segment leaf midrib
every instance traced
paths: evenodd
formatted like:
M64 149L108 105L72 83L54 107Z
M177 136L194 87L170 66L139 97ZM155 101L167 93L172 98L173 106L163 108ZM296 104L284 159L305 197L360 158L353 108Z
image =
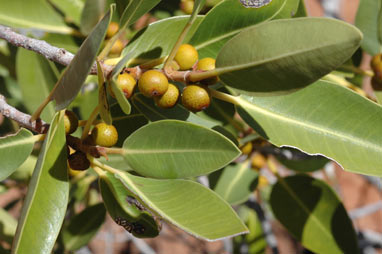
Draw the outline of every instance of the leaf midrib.
M228 185L226 189L226 191L224 195L224 199L227 200L232 190L236 184L241 179L242 175L244 175L247 170L249 162L245 163L240 167L235 175L235 176Z
M216 72L220 75L228 72L232 72L255 67L261 65L270 63L275 61L284 59L292 56L296 56L307 53L317 51L315 50L323 49L334 46L342 43L338 42L334 42L336 43L332 43L309 48L301 50L292 51L288 51L288 53L282 54L272 57L264 59L260 61L258 61L247 63L242 64L232 65L228 67L220 67L216 68Z
M344 135L344 133L332 131L331 129L318 126L310 124L291 118L285 117L255 105L249 102L241 97L237 98L237 100L242 106L245 110L245 107L249 108L263 115L269 116L279 120L283 122L286 122L292 125L295 125L307 128L309 132L309 130L315 130L322 133L328 134L339 139L346 140L353 144L360 145L363 147L370 147L382 153L382 147L379 146L373 143L368 142L364 142L364 140L357 137ZM284 145L283 143L279 145Z
M221 149L213 149L215 150L207 149L135 149L123 148L124 153L125 155L138 154L155 154L174 153L216 153L220 154L223 152L227 152L227 150Z

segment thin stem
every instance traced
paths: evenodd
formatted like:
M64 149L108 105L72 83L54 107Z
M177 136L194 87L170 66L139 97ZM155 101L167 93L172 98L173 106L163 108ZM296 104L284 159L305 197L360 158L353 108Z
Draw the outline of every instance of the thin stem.
M236 98L236 97L219 91L212 89L210 89L211 95L216 98L227 102L235 105L239 105L239 103Z
M197 72L197 71L190 72L189 77L188 75L188 80L192 82L195 82L209 78L211 78L215 77L219 75L219 69L215 69L213 70L201 72Z
M161 64L165 61L166 57L166 56L163 57L154 59L144 63L138 66L142 69L152 69L152 68Z
M113 174L117 174L121 172L120 171L114 168L102 163L101 162L97 160L93 157L89 155L87 155L87 157L89 160L93 168L94 166L97 167L98 167L107 171Z
M47 106L50 101L51 103L53 91L56 89L52 89L51 93L47 96L37 109L32 115L30 121L33 122L40 118L40 116L45 107Z
M183 42L185 37L190 29L192 25L192 23L188 22L181 33L171 52L169 56L166 60L163 68L165 71L166 73L169 69L169 65L174 58L179 48Z
M105 175L105 171L104 171L99 167L93 164L91 166L97 174L101 177L104 175Z
M88 136L89 132L90 129L93 123L98 115L99 111L99 105L97 105L94 109L86 123L82 133L81 140L83 140Z
M374 72L370 70L364 70L360 68L353 66L347 65L345 65L339 68L343 69L348 70L353 72L357 74L371 77L374 75Z

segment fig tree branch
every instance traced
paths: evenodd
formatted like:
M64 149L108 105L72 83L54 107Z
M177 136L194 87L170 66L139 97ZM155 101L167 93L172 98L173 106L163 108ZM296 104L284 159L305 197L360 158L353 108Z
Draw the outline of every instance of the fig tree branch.
M21 47L35 52L43 56L47 59L63 65L68 66L74 57L74 55L64 49L55 47L44 41L28 37L24 35L18 33L14 31L10 28L2 25L0 25L0 38L5 40L11 44L17 47ZM113 67L108 65L103 65L106 74L112 71ZM96 63L94 63L91 70L91 74L97 74L97 68Z
M22 112L11 106L7 103L5 98L4 96L0 94L0 114L4 115L6 117L15 121L22 126L35 132L38 133L43 134L41 133L46 133L50 125L41 120L40 119L31 123L30 121L31 117L31 116Z

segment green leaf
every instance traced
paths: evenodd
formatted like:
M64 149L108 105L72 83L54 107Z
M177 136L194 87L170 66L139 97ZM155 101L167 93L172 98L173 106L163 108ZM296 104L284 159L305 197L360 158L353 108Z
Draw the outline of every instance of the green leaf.
M173 17L156 22L151 24L147 27L139 31L132 39L123 52L123 55L125 55L129 52L133 52L132 59L140 59L140 61L158 58L168 55L176 42L179 35L189 19L188 16L181 16L179 17ZM203 17L198 17L195 21L187 35L185 41L186 42L191 38Z
M156 6L161 0L152 0L148 1L142 0L131 0L125 9L121 17L120 22L120 26L123 30L129 26L134 23L142 16Z
M248 246L248 254L265 254L267 245L266 236L262 227L261 222L258 215L257 215L255 210L250 208L246 206L240 206L239 211L238 210L239 215L245 222L250 232L247 235L235 237L234 240L234 253L241 253L240 249L243 245L243 244Z
M22 210L17 229L11 253L24 254L32 253L36 254L51 253L62 224L64 218L68 200L69 192L69 187L67 171L67 163L66 144L64 124L63 120L64 112L60 111L55 116L51 123L49 130L47 134L29 185L28 192Z
M305 1L303 0L286 0L286 3L281 10L276 16L274 19L286 19L295 17L296 13L298 12L299 4L299 3Z
M345 170L370 175L382 176L382 162L379 157L382 152L382 137L379 132L382 127L382 118L376 116L382 114L382 108L378 105L343 87L323 81L318 81L310 86L290 94L274 96L258 96L254 97L244 96L239 97L237 101L240 106L239 113L245 121L261 135L275 145L295 147L311 154L320 154L339 162Z
M128 116L131 112L131 106L123 91L117 86L117 81L119 73L120 73L125 66L128 61L131 57L133 52L129 52L131 53L126 54L118 63L113 70L111 82L108 84L111 85L111 89L115 95L118 103L123 112Z
M360 1L356 17L355 24L362 32L364 34L364 38L361 44L362 49L364 50L372 56L378 54L382 50L382 46L379 40L379 34L378 29L380 25L379 19L380 15L380 11L382 7L381 1L377 0L360 0Z
M116 145L117 147L121 147L123 145L123 141L128 137L134 132L140 128L148 123L148 120L141 114L133 114L135 115L130 115L126 116L126 115L113 118L113 124L118 131L118 141Z
M101 19L104 13L105 4L105 0L86 0L81 14L80 21L80 29L83 34L87 35L91 33L93 29ZM98 49L100 47L97 47L97 51Z
M73 251L78 249L86 245L92 238L97 232L103 223L105 219L106 211L103 204L100 203L95 205L90 206L85 209L80 213L74 216L64 228L62 234L62 238L65 250L69 251Z
M277 20L264 23L244 31L229 41L222 49L218 56L216 64L218 73L224 73L219 76L224 83L231 87L248 94L271 92L282 92L294 90L310 84L339 66L353 55L358 47L362 38L360 31L349 24L337 20L324 18L298 18L294 19Z
M189 22L191 24L196 20L197 16L200 12L204 6L206 1L204 0L195 0L194 3L193 10L190 17Z
M107 98L106 84L104 75L103 70L99 61L97 61L97 66L98 86L98 91L99 89L98 96L98 101L99 111L101 119L107 124L110 125L112 124L112 118L110 112L110 107Z
M59 34L52 33L48 33L41 39L43 40L54 46L61 48L63 48L68 51L74 54L77 52L79 47L76 42L74 37L73 37L69 35Z
M298 17L306 17L308 16L307 11L305 6L305 2L303 0L299 0L299 3L298 8L296 13L293 17L297 18Z
M0 239L1 239L9 244L12 244L13 238L16 231L17 223L16 219L12 216L5 210L2 208L0 208Z
M33 149L34 144L36 140L31 132L25 129L21 129L17 134L4 137L0 137L0 158L1 164L0 177L0 181L4 180L16 170L28 157L31 153Z
M51 7L47 1L43 0L14 0L10 1L0 1L0 22L1 24L13 27L30 28L45 30L45 31L58 33L71 34L73 31L73 29L67 26L64 22L61 16Z
M296 149L288 148L284 148L280 151L282 151L284 155L286 152L291 155L292 155L292 158L288 158L284 156L278 155L276 155L276 157L281 164L292 170L300 172L311 172L319 170L324 168L324 166L330 161L326 158L318 155L312 156L307 155Z
M44 57L34 52L21 48L17 49L16 64L16 68L18 83L21 89L23 98L23 102L29 113L33 113L41 103L49 94L54 85L58 81L48 62ZM45 121L50 122L55 111L53 104L48 104L43 112L42 111L41 118Z
M240 151L235 144L221 134L210 129L190 123L174 120L164 120L148 124L141 128L126 139L123 146L125 160L136 172L144 176L159 178L183 178L197 176L207 174L223 167L235 159L240 155Z
M216 58L217 55L222 46L232 37L250 26L263 22L272 18L285 4L285 0L274 0L269 4L259 9L249 8L243 7L239 0L227 0L220 3L207 13L194 35L189 43L197 48L200 58L207 57L211 57Z
M359 253L356 234L351 221L342 203L332 189L324 182L305 175L296 175L279 180L273 187L270 198L270 204L275 216L286 228L291 234L307 248L316 253L329 253L333 254L350 253Z
M121 173L115 176L120 179L129 190L135 194L152 210L159 214L162 218L195 236L208 240L218 240L227 237L247 233L247 229L229 205L222 199L212 191L198 183L192 181L176 179L164 180L159 180L134 176L127 173Z
M249 161L227 166L223 171L214 189L214 191L218 194L225 200L232 205L237 205L247 201L252 192L255 190L258 182L258 173L254 170L249 167Z
M181 120L189 122L196 124L201 125L208 128L213 128L217 123L202 118L191 112L183 107L182 105L178 104L174 107L169 109L164 109L157 107L152 99L146 97L141 94L135 94L132 101L133 105L147 118L151 121L156 121L168 119L174 119Z
M56 89L53 93L53 97L56 101L56 109L59 110L66 108L75 98L80 90L93 64L101 44L105 36L108 25L116 5L112 5L110 10L97 25L81 46L79 50L67 68L56 85Z
M135 237L142 238L152 238L157 236L160 231L160 226L158 225L156 220L151 213L135 197L122 183L122 182L111 173L107 173L100 176L99 181L100 189L104 203L110 215L117 224L119 220L123 220L127 225L131 227L128 231L132 233Z
M81 13L84 7L84 2L81 0L51 0L50 2L55 6L61 11L64 13L65 17L66 20L75 24L78 26L80 23Z

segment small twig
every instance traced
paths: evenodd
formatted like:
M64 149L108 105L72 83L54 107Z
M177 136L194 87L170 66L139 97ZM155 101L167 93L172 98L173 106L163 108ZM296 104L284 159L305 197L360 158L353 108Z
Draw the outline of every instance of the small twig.
M28 50L33 51L43 56L47 59L63 65L68 66L74 57L74 55L64 49L55 47L44 41L27 37L27 36L14 32L11 28L1 25L0 26L0 38L5 40L13 45L17 47L22 47ZM114 66L104 65L104 69L107 74L112 71L113 67ZM91 74L97 74L97 68L96 63L94 63L91 70Z
M38 120L31 123L30 121L31 117L30 115L24 113L9 105L6 101L4 96L0 94L0 113L6 117L11 119L15 121L20 124L20 125L33 131L42 134L47 132L49 127L49 124L48 124L43 121L39 119Z

